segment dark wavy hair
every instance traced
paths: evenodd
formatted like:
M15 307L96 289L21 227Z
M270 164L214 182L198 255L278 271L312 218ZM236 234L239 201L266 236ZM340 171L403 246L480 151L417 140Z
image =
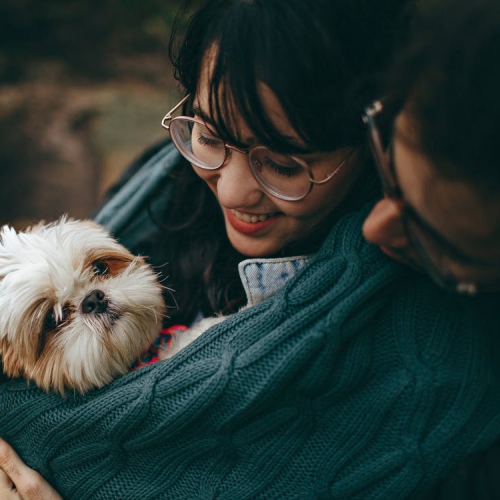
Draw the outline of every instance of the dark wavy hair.
M484 194L498 197L500 190L499 134L500 104L500 4L497 0L441 0L414 19L407 44L396 56L388 75L387 93L390 97L390 115L394 116L404 109L408 112L414 130L413 141L416 147L430 159L441 176L471 182Z
M242 146L235 122L235 115L242 115L258 142L283 152L314 151L331 151L344 146L357 147L366 163L365 170L353 192L342 202L328 221L284 250L283 255L314 252L318 249L331 226L341 213L356 208L379 193L379 186L365 150L365 134L360 113L368 101L380 94L380 80L393 51L394 31L411 13L412 0L207 0L190 16L191 3L187 3L179 15L170 41L170 56L174 65L176 77L185 93L196 94L207 52L215 46L215 63L210 85L210 114L221 137L227 142ZM166 284L171 287L178 307L171 312L169 321L189 324L200 310L204 315L233 312L246 302L236 266L244 257L235 251L227 238L222 213L214 196L184 160L170 180L176 184L172 201L165 214L156 215L162 226L157 239L145 251L154 263L165 263ZM278 133L267 116L257 91L258 81L266 83L278 97L291 124L307 146L301 149Z

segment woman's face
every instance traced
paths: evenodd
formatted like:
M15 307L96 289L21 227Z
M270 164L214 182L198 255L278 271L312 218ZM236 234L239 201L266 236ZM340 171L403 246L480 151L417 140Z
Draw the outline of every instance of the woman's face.
M442 263L459 279L485 284L500 280L500 199L487 199L468 183L447 179L437 174L435 168L429 158L420 153L406 138L412 137L412 127L404 110L396 119L393 140L393 160L394 170L405 201L425 224L435 233L446 242L451 258L446 255L447 250L443 250ZM366 220L363 229L366 238L380 247L389 255L398 259L401 254L419 265L421 258L415 252L407 237L402 223L401 212L395 202L386 197L377 204Z
M329 216L346 196L355 183L361 168L354 154L331 180L322 185L314 185L310 193L300 201L285 201L274 197L263 190L255 179L249 167L248 154L232 151L225 164L217 170L208 171L193 166L194 170L207 184L216 197L223 212L227 234L232 245L239 252L250 257L262 257L277 254L289 243L302 239ZM276 96L266 85L262 84L260 90L264 105L270 119L278 130L284 135L292 137L300 144L299 138L290 125ZM321 152L305 155L296 155L309 164L313 172L333 171L336 167L349 152L349 147L331 152ZM195 117L201 120L203 115L209 115L207 86L202 84L194 99L194 108L202 111ZM251 132L242 119L237 121L240 136L248 147L256 145Z

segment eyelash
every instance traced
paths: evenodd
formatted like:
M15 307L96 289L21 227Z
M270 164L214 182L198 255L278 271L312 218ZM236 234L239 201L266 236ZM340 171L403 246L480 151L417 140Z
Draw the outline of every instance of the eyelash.
M204 146L209 146L214 147L220 145L221 141L219 140L206 138L200 133L197 138L198 143Z
M274 162L269 158L265 158L265 164L280 176L287 177L291 178L299 174L302 169L299 167L285 167L281 166Z

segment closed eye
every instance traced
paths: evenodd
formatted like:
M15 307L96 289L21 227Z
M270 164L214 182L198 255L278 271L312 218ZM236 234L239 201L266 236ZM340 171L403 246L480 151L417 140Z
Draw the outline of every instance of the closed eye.
M284 166L279 164L275 162L269 157L264 157L264 165L272 170L277 174L284 177L293 177L302 173L303 169L302 167L296 165L294 166Z
M198 143L204 146L216 147L220 147L222 145L222 141L219 139L214 139L206 137L200 133L199 132L197 139Z

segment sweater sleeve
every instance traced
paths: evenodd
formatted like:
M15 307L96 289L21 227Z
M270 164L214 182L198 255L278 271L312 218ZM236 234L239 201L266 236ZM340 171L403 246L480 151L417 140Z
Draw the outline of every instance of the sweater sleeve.
M0 385L0 434L67 499L277 499L331 498L366 499L406 498L442 479L463 457L492 443L498 436L500 413L500 363L489 339L499 334L490 308L478 300L466 302L438 291L425 279L392 262L363 240L360 229L365 213L348 215L337 224L320 252L273 297L214 326L174 358L124 376L100 391L63 398L42 392L19 379Z

